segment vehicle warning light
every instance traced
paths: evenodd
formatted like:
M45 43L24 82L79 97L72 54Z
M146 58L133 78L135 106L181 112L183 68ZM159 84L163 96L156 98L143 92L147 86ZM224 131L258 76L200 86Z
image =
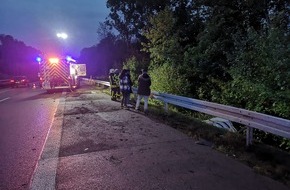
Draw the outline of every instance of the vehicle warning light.
M59 59L57 58L50 58L49 61L50 63L55 64L59 63Z

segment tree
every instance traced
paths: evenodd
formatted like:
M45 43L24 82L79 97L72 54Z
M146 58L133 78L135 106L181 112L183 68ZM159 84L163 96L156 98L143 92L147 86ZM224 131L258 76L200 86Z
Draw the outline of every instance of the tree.
M142 69L147 69L148 67L148 62L146 60L142 60L140 61L135 57L131 57L124 63L123 68L129 69L131 74L131 79L133 83L133 86L138 86L138 78L141 73Z
M32 80L36 79L37 78L38 66L36 60L35 62L35 58L39 55L40 51L35 49L36 48L29 47L24 44L24 42L16 40L12 36L8 35L2 35L4 34L0 35L0 55L1 53L0 62L0 73L2 73L6 75L26 75Z
M107 38L107 37L112 38L114 35L112 31L112 28L104 22L100 22L99 25L98 30L97 28L97 32L99 40L101 40Z
M230 72L233 80L225 85L221 94L221 99L224 103L233 105L268 114L286 118L290 118L290 109L286 102L290 102L290 95L289 97L290 89L290 59L289 36L285 36L284 33L277 29L271 29L267 35L260 36L255 30L248 29L248 37L241 41L236 41L237 48Z
M123 64L130 56L131 55L127 48L126 42L117 38L116 36L109 35L103 39L96 45L92 47L83 49L80 54L79 61L87 64L87 75L90 76L96 76L100 77L107 76L110 68L117 68L121 69Z
M165 6L169 4L170 0L145 0L147 1L139 0L107 0L107 7L110 8L110 13L108 19L106 23L116 29L119 33L122 39L129 43L134 39L141 40L142 42L142 29L148 24L148 20L149 16L153 15L164 9Z
M167 8L156 15L151 17L150 22L150 28L144 31L144 36L147 38L148 42L143 44L146 50L150 55L151 60L150 63L149 71L152 78L152 88L158 91L176 94L185 94L187 91L188 85L186 77L183 72L183 63L182 61L183 49L180 44L180 39L176 30L176 20L172 11L168 6Z
M203 6L205 10L203 15L205 27L198 35L196 44L189 45L185 54L185 62L191 70L194 75L190 77L190 81L195 83L191 92L201 99L209 100L213 100L213 92L221 93L220 86L232 80L231 75L229 71L232 65L231 59L235 59L237 46L234 42L237 40L247 38L247 32L248 28L252 28L260 34L266 33L271 23L270 23L269 18L270 10L274 10L270 5L270 1L260 1L258 2L250 0L245 1L237 0L232 1L224 0L220 0L216 1L204 1Z
M167 7L165 10L150 18L150 23L151 27L143 32L145 37L147 38L148 42L143 44L145 51L150 52L151 64L161 64L165 61L169 61L173 64L177 64L181 61L179 57L182 51L179 42L179 37L175 31L175 23L176 21L171 10Z

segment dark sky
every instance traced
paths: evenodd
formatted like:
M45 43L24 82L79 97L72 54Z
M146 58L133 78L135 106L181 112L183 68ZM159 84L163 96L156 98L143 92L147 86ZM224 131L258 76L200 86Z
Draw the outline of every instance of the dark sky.
M17 40L23 41L26 45L34 47L48 54L64 51L75 57L80 55L78 54L82 48L89 47L98 43L98 37L96 32L100 22L103 22L110 12L106 7L106 0L0 0L0 34L12 35ZM65 32L68 36L67 40L60 39L55 35L60 32Z

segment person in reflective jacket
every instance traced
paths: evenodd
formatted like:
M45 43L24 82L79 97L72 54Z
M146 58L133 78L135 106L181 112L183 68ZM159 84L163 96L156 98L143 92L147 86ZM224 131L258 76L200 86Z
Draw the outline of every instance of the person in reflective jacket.
M151 79L149 75L147 74L147 70L143 69L145 70L142 70L142 74L138 76L138 85L137 96L137 100L135 109L138 110L140 105L141 99L144 99L144 111L146 115L148 111L148 101L151 91L150 87L151 85Z
M111 95L111 100L115 101L119 95L120 94L119 91L119 87L118 74L118 70L116 69L117 70L113 69L110 69L109 79L110 83Z
M116 85L116 90L115 88L116 93L116 97L118 100L121 96L120 92L119 79L119 71L120 70L116 69L114 71L114 77L113 75Z

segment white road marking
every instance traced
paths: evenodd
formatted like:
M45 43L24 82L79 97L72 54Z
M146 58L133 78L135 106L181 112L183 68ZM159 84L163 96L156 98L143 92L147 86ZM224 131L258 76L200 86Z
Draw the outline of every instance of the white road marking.
M58 117L54 117L54 119L47 134L46 139L39 157L38 162L34 170L34 174L30 180L29 190L37 190L41 189L46 190L55 190L56 184L56 173L59 160L59 154L62 130L65 104L65 94L67 93L62 93L62 97L60 99L57 108L57 112L61 113Z
M5 101L6 100L10 99L10 97L6 97L8 98L5 98L1 100L0 101L1 102Z

